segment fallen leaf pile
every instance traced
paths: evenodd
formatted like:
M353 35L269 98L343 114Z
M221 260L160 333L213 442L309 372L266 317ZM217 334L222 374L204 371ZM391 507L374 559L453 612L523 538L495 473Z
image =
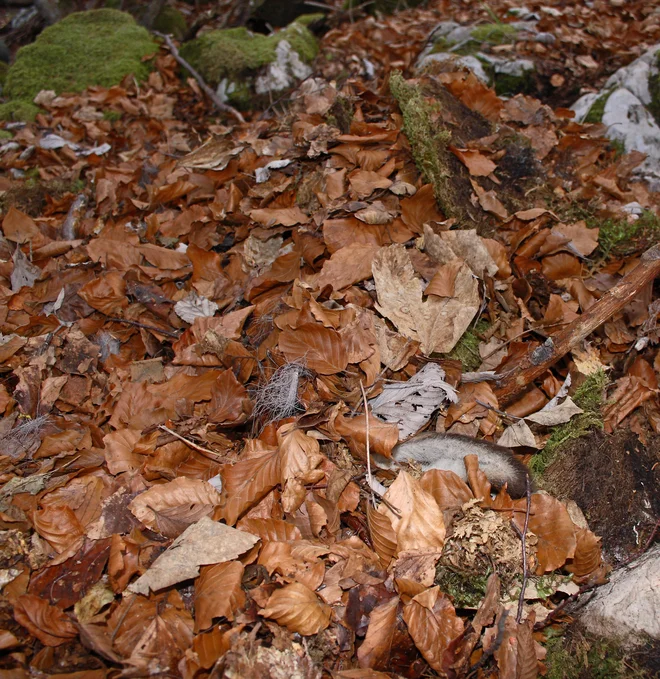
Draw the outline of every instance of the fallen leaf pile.
M584 313L637 263L639 252L622 259L600 256L598 228L589 228L578 207L590 205L604 220L630 201L657 210L659 196L629 179L642 154L616 155L598 125L577 125L569 112L522 94L505 101L463 71L426 77L454 103L437 109L438 122L454 133L462 125L458 110L471 111L488 133L466 135L449 150L467 189L462 220L441 213L431 184L416 167L399 106L386 85L390 70L409 67L440 10L418 10L343 25L325 36L326 51L315 74L294 91L283 115L255 113L244 126L212 117L194 83L182 83L174 59L163 50L148 81L60 96L42 92L37 123L11 127L13 142L0 148L2 204L0 250L0 400L1 644L11 676L121 676L266 677L273 666L293 677L419 677L431 668L442 676L467 677L475 663L490 663L503 676L535 677L544 653L535 628L566 594L603 579L599 540L562 502L545 493L513 501L504 489L495 498L475 458L466 458L467 483L450 471L376 472L385 497L374 496L365 477L367 451L388 457L399 440L428 426L526 448L542 448L553 427L581 412L561 387L616 364L605 416L606 430L629 421L639 434L659 430L657 301L651 286L510 404L504 418L496 387L483 375L499 372ZM590 31L566 20L561 39L581 50L628 40L610 15L578 5L562 11L593 27ZM441 578L450 570L485 583L475 600L462 600ZM478 339L471 370L453 355L468 332ZM524 159L507 156L507 138L527 139ZM517 621L525 548L528 573L524 615ZM362 76L361 51L380 66L371 81ZM636 55L619 50L622 63Z

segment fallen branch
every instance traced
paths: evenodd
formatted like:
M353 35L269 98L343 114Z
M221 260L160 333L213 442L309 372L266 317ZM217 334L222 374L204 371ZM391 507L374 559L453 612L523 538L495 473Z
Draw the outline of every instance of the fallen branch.
M170 36L156 31L152 32L163 40L177 62L191 73L202 89L218 109L231 115L237 119L242 125L246 122L240 112L222 101L214 90L207 85L200 74L184 59L180 55Z
M530 384L564 356L575 346L620 310L636 296L642 288L660 274L660 244L649 249L643 254L637 267L623 277L621 281L607 292L591 307L554 336L548 339L540 346L530 351L512 365L507 365L504 371L498 376L496 393L500 406L510 403L526 389Z
M184 437L168 427L164 425L160 424L158 428L184 443L195 450L201 453L206 457L217 462L221 457L219 454L209 449L203 447Z

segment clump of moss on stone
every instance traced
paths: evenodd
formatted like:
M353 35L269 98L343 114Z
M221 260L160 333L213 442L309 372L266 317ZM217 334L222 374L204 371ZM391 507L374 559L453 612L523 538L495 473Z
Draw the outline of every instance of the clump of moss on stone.
M227 90L230 100L235 102L249 95L249 89L240 96L238 92L244 73L253 72L275 61L277 45L285 39L303 63L310 63L318 54L318 44L312 33L306 28L303 21L297 20L281 31L268 36L254 33L243 27L211 31L183 45L181 49L181 56L198 70L207 83L215 87L228 78L232 85Z
M179 40L182 40L186 35L188 27L184 15L174 7L170 5L165 5L161 10L155 20L153 28L160 33L172 35Z
M603 259L627 257L642 251L660 242L660 220L657 215L649 210L645 210L637 220L630 222L626 219L615 220L611 219L601 223L596 220L587 221L588 226L599 226L599 235L598 239L599 247L598 252Z
M13 137L12 133L8 130L0 130L0 140L5 140L12 139Z
M471 37L482 43L486 42L490 44L499 45L508 43L515 39L517 32L516 27L503 23L491 23L477 26L471 30Z
M447 217L461 215L461 211L454 203L448 164L448 145L451 140L451 134L438 122L439 104L431 102L424 96L420 87L405 81L400 71L394 71L390 76L390 89L399 104L403 118L403 129L410 143L414 160L425 181L433 186L436 201Z
M494 83L496 94L503 97L515 96L517 94L526 94L534 91L534 79L532 70L523 70L520 75L509 74L498 72L494 74Z
M612 92L611 91L607 91L600 96L594 101L583 121L585 123L589 123L593 124L602 122L605 106Z
M28 101L18 100L13 100L0 105L0 120L13 121L21 121L28 122L33 121L41 110L38 106Z
M573 417L569 422L555 427L543 450L532 457L530 464L530 468L535 475L540 475L550 465L558 451L570 441L580 438L588 434L594 428L603 428L603 418L601 412L604 391L609 381L603 369L601 369L588 376L583 383L576 389L573 400L584 412Z
M140 79L146 79L151 68L142 59L158 51L158 46L145 29L137 25L129 14L110 9L101 9L71 14L56 24L45 29L35 42L19 49L14 64L9 68L3 94L10 99L9 105L15 105L11 112L15 119L21 111L16 102L30 105L37 93L42 90L53 90L57 93L81 91L91 85L111 86L117 84L129 73ZM7 118L7 110L2 112Z

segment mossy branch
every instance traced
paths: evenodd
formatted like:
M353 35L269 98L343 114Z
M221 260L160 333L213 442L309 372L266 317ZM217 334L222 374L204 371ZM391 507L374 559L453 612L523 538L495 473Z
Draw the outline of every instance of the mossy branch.
M448 145L451 140L451 134L446 129L439 129L438 117L439 105L429 102L424 96L419 86L406 82L400 71L394 71L390 76L389 86L400 107L403 118L403 129L410 143L414 160L425 181L433 186L436 201L446 216L458 216L462 214L453 200L453 191L449 180L450 174L448 163Z

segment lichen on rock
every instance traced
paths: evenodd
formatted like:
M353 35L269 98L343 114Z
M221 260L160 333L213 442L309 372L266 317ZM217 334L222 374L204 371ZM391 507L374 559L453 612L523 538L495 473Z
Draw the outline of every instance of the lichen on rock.
M53 90L57 93L81 91L91 85L111 86L117 84L128 74L133 74L140 81L148 76L150 67L142 58L158 52L158 46L145 29L137 25L129 14L111 9L101 9L71 14L56 24L45 29L34 43L25 46L18 51L15 62L8 71L3 92L10 101L0 107L0 119L23 117L34 113L39 109L32 104L35 96L43 89Z
M181 46L181 55L194 67L211 86L216 87L220 96L238 107L248 107L252 102L253 96L280 92L290 88L312 73L309 64L317 54L318 48L316 39L306 26L308 15L301 17L282 30L268 36L254 33L243 27L211 31Z

